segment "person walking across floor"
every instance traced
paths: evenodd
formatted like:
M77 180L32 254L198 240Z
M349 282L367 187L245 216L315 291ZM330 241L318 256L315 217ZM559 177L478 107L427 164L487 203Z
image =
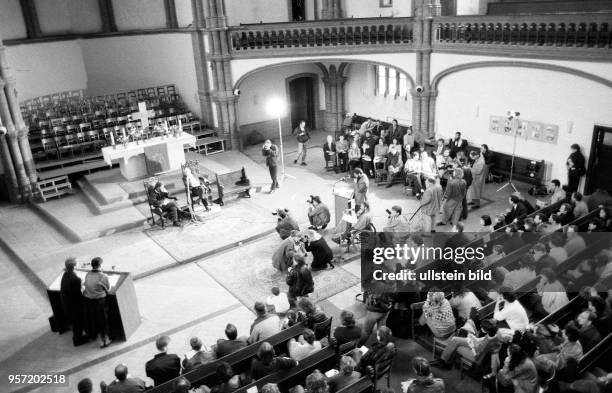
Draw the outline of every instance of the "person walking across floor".
M266 140L264 144L262 149L262 153L266 158L266 165L268 166L272 183L270 189L270 193L274 192L280 186L277 179L278 171L278 161L279 151L276 145L272 144L271 140Z
M438 214L442 206L443 192L442 188L435 178L429 177L427 179L427 187L422 196L420 203L420 211L425 217L425 226L424 230L426 231L435 232L434 228L436 215Z
M103 272L101 268L103 260L99 257L94 257L91 262L92 270L86 274L84 282L84 290L83 294L86 300L86 307L88 319L89 331L92 337L99 336L100 340L100 347L105 348L111 343L108 332L109 331L106 304L106 300L110 287L109 277Z
M306 127L306 122L303 120L301 120L298 126L293 130L292 135L296 135L296 137L298 144L297 158L294 160L294 164L297 164L300 159L302 160L301 165L306 166L307 148L307 143L310 138L309 130Z

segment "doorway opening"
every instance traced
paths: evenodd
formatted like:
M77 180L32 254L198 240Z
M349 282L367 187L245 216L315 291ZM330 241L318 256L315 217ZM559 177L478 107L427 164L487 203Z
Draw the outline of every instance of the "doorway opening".
M612 171L608 170L612 167L612 127L608 127L595 125L593 135L587 170L585 188L586 194L590 194L597 190L598 188L612 193Z
M305 0L292 0L291 3L291 11L292 21L302 21L306 20L306 11Z
M299 125L300 120L305 120L308 128L312 129L316 128L315 109L315 84L316 80L314 76L298 76L297 78L289 80L288 84L290 107L291 130L292 130Z

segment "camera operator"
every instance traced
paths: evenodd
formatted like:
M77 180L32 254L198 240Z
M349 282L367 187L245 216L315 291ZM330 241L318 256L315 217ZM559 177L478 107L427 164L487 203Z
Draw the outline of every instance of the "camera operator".
M410 232L410 225L407 218L402 215L402 209L400 206L396 205L391 208L391 210L387 209L386 211L388 215L387 224L383 229L384 233L385 232L397 233L399 235L393 235L391 240L396 242L399 241L401 242L404 236L408 236L408 232Z
M280 236L283 241L290 236L291 232L295 230L299 232L299 226L297 222L290 214L288 209L279 209L271 214L277 215L277 225L275 229Z
M320 197L311 195L309 200L306 202L310 205L308 209L308 215L311 226L308 228L317 230L326 228L330 221L330 213L329 209L326 205L322 203Z
M268 166L272 183L270 189L270 193L274 192L275 188L279 188L279 184L277 180L277 161L279 154L277 146L272 144L271 140L266 140L262 148L262 153L266 158L266 165Z
M287 238L282 241L272 256L272 266L282 272L286 271L293 265L294 257L298 255L303 257L306 253L300 240L300 234L297 230L293 230Z
M313 260L311 263L311 267L313 271L326 269L329 265L333 270L334 266L332 262L333 258L333 253L326 241L321 235L313 230L309 230L304 233L301 238L301 242L304 244L304 248L307 252L311 252L313 256Z

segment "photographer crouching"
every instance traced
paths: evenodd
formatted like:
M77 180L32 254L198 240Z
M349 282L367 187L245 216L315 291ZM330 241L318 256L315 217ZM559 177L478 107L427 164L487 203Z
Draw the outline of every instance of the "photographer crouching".
M274 212L272 214L277 216L277 224L275 229L280 236L282 240L287 239L290 235L292 231L299 231L299 226L296 220L290 215L289 210L285 208L286 209L278 209Z
M312 253L313 257L311 264L311 269L314 271L327 269L328 265L332 269L335 267L332 262L334 257L331 249L324 238L318 233L313 230L309 230L302 233L300 241L304 246L305 251Z
M319 196L310 195L310 199L306 201L310 205L308 209L308 215L311 225L309 229L319 230L317 229L325 229L329 223L331 218L329 209L321 200Z

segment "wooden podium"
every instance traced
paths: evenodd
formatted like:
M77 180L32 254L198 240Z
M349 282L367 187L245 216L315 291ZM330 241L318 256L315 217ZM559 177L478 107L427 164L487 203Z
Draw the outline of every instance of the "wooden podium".
M104 273L108 275L111 288L107 296L109 331L110 335L113 340L122 339L126 340L130 337L140 324L140 315L134 285L130 273L126 272L104 271ZM63 310L60 292L60 287L63 271L47 289L47 292L54 317L61 332L68 324ZM90 270L80 269L75 269L76 274L84 281L86 273Z
M339 182L334 185L332 192L334 196L335 220L335 225L336 227L341 220L343 215L344 210L348 208L348 203L353 197L354 190L352 180L350 183L346 182Z

